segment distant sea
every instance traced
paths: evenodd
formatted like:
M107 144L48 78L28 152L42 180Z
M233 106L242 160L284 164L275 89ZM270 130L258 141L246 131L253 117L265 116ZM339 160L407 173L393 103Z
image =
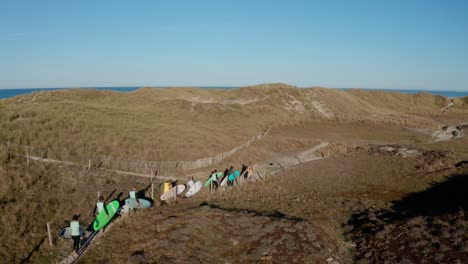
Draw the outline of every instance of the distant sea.
M445 96L451 98L468 96L468 91L452 91L430 90L417 90L395 89L362 89L365 90L376 90L392 92L398 92L406 94L415 94L423 92L431 93L432 94ZM60 90L69 88L23 88L19 89L0 89L0 99L13 97L18 95L29 94L34 92L47 91ZM109 90L123 92L132 92L142 87L108 87L86 88L81 88L84 89ZM222 86L203 86L199 88L208 89L236 89L240 87ZM351 88L338 88L344 90L348 90ZM154 87L157 88L164 88L162 87Z

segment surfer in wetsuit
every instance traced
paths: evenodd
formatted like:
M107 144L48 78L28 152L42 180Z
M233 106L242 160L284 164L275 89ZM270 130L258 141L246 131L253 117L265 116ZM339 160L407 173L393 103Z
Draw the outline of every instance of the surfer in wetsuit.
M253 175L254 169L252 163L250 162L248 166L245 167L247 167L244 175L244 179L248 179L249 174L252 175ZM242 173L241 174L242 176Z
M243 173L245 178L245 176L244 172L248 173L246 171L248 167L249 166L247 166L244 164L242 164L241 171L240 175L243 175Z
M75 215L72 217L72 221L70 223L71 236L73 240L73 253L76 255L78 255L79 248L80 242L80 235L81 237L80 230L80 225L78 221L79 215Z

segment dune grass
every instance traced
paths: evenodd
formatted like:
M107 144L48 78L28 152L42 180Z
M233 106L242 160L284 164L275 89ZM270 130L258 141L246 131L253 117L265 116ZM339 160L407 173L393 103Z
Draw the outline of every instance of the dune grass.
M132 159L162 161L193 160L206 157L229 150L251 138L272 125L292 125L309 120L321 120L325 118L313 105L323 104L333 116L332 121L412 127L436 126L428 116L432 114L436 115L445 102L443 97L426 94L408 95L381 92L354 90L346 91L319 88L315 89L300 89L280 84L229 90L209 90L189 88L157 89L143 88L130 93L77 89L41 92L21 96L0 101L0 141L32 146L47 150L48 157L61 159L68 153L79 155L107 155Z
M27 258L30 253L31 262L38 262L49 263L57 258L62 249L65 253L71 252L71 244L66 241L59 239L56 235L60 227L67 226L71 218L75 214L81 215L79 220L85 227L91 223L93 219L91 213L97 199L97 191L99 191L106 197L116 190L111 199L115 198L119 192L123 192L123 198L127 196L129 191L133 186L142 189L148 185L148 180L139 178L127 177L94 171L87 171L84 167L70 166L60 166L39 162L31 162L28 166L25 159L12 157L6 154L5 148L1 145L0 151L0 257L3 263L17 263ZM48 245L46 225L49 221L51 224L55 246L52 248ZM35 246L39 246L38 250L34 251Z
M435 127L438 123L432 118L441 116L440 109L445 106L445 98L426 94L414 95L391 94L356 90L346 91L323 89L301 89L279 84L245 88L236 90L170 89L155 89L145 88L129 93L77 89L36 93L0 101L0 242L0 256L8 263L24 259L45 236L45 222L52 222L56 232L74 214L82 214L82 222L91 222L90 211L94 205L97 189L106 195L113 190L125 192L136 184L141 188L145 187L146 179L140 181L93 170L87 172L84 168L31 162L28 167L24 158L12 157L5 148L6 142L32 146L45 151L44 156L64 160L68 154L83 155L107 155L138 160L170 161L199 159L233 149L271 126L272 130L267 137L220 163L219 167L234 165L239 166L241 162L267 162L276 154L304 150L324 141L352 144L382 143L425 144L428 136L414 134L404 127ZM340 178L326 178L326 172L335 167L336 160L323 163L325 167L305 167L296 174L309 175L309 171L324 171L308 184L328 191L327 183L334 180L347 190L347 180L366 180L373 186L382 185L396 191L407 191L389 183L389 178L374 180L371 176L377 173L378 160L357 161L364 168L369 161L373 169L360 169L352 173L343 172ZM32 254L33 258L44 258L43 262L50 262L58 250L47 250L47 242L40 247L40 252ZM464 140L437 144L436 148L453 148L465 154ZM391 169L406 165L393 162L388 168L393 179L403 180ZM316 105L321 105L332 114L331 118L323 115ZM458 108L456 114L461 119L467 113ZM55 240L66 249L71 245ZM347 169L352 168L354 163L347 163ZM351 179L343 179L344 175L350 175Z

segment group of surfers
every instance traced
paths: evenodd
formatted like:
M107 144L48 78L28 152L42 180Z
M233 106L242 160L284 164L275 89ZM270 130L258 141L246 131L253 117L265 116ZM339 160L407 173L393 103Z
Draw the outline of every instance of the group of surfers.
M72 253L76 256L78 255L79 247L80 249L81 231L80 224L78 220L80 216L81 215L73 215L72 220L70 223L70 234L73 241L73 251ZM99 195L98 200L94 208L93 212L93 216L95 217L101 213L103 211L105 212L108 218L110 217L106 207L104 197L101 195ZM137 199L136 200L138 204L140 202L139 201L137 197L137 192L135 187L133 187L131 191L129 193L129 198ZM104 233L104 228L103 231Z
M237 178L241 177L245 180L249 179L254 173L254 167L250 162L248 165L242 164L241 170L235 170L233 166L230 166L230 168L226 168L221 175L216 168L210 174L207 181L211 180L210 189L212 193L218 189L222 182L226 180L229 187L233 187L235 185L239 185Z
M226 180L229 187L233 187L235 185L239 185L237 178L241 177L245 180L249 179L253 175L255 170L253 165L250 162L248 165L242 164L241 170L236 170L233 166L227 167L221 175L216 168L210 174L207 181L211 179L210 190L212 192L216 191L224 180ZM81 233L80 228L80 224L78 220L80 215L74 215L70 224L71 237L73 240L73 254L78 255L80 245ZM109 218L109 214L105 205L104 197L100 195L93 211L94 218L98 215L104 210ZM164 187L164 191L170 189L177 188L176 181L172 182L166 182ZM132 189L129 193L129 197L137 200L138 203L136 187ZM186 185L190 188L194 184L193 177L191 177ZM177 195L177 191L175 191L173 197L175 201Z

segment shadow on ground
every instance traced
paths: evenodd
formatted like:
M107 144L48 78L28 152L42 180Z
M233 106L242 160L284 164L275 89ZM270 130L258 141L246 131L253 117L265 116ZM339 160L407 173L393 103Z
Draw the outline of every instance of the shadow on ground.
M370 208L354 213L344 227L346 236L356 244L356 259L372 262L407 263L419 263L423 260L427 263L437 263L444 262L457 263L468 258L468 242L467 221L464 213L468 207L468 173L449 176L445 181L434 183L426 190L409 194L400 200L393 202L393 206L389 209L375 208Z

